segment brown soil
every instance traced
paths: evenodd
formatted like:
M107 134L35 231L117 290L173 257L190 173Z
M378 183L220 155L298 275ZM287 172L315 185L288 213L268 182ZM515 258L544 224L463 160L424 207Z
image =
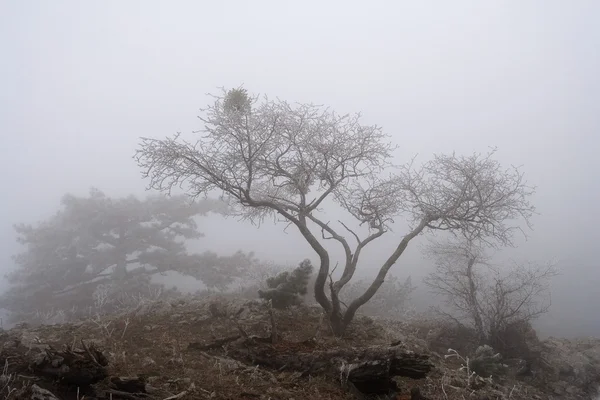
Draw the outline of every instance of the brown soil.
M269 369L231 358L233 346L240 346L245 337L269 338L271 333L269 309L260 302L210 299L144 305L129 313L64 325L33 327L22 326L4 333L0 340L3 349L16 339L31 352L44 352L46 348L60 349L65 346L80 347L80 342L93 343L104 352L108 361L107 377L88 388L33 377L26 373L11 371L12 360L6 358L6 351L1 351L0 362L6 363L4 378L0 377L0 388L8 378L10 384L1 389L3 398L33 398L16 390L34 383L49 390L60 399L127 398L172 399L296 399L333 400L366 398L354 388L329 375L312 376L295 371ZM297 307L289 310L274 312L279 339L270 347L274 355L308 353L341 348L348 349L379 345L388 347L392 342L402 340L405 349L424 352L423 340L411 337L398 326L391 327L359 315L344 339L334 337L318 308ZM417 387L424 399L485 398L492 399L546 399L541 391L522 382L506 378L501 381L473 378L468 388L466 373L460 370L461 362L432 353L431 359L437 367L424 379L397 378L399 390L385 399L419 398L415 391Z

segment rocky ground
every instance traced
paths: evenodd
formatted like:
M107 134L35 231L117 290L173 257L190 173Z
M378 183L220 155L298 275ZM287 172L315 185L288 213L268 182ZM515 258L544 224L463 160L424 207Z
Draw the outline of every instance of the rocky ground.
M512 360L503 360L504 370L496 376L480 376L472 372L473 358L444 348L444 333L428 322L416 321L405 323L359 316L344 339L333 337L318 308L305 306L277 312L259 301L213 298L147 303L130 312L70 324L34 327L23 325L2 333L0 361L4 367L0 380L1 398L12 399L265 399L407 399L593 399L600 377L600 339L570 341L551 338L536 344L540 353L540 367L525 376L518 376L522 366Z

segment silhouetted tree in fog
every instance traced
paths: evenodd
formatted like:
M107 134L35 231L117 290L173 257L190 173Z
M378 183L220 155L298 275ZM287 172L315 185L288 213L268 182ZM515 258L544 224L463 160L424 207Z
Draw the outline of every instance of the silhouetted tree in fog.
M152 188L167 192L176 186L185 186L190 195L197 196L220 191L232 208L232 213L255 222L277 216L296 227L320 259L314 291L316 300L327 313L334 331L341 335L352 320L357 310L371 299L383 283L389 270L397 261L413 238L428 230L447 230L483 241L509 243L520 218L527 221L534 210L528 199L533 190L527 186L520 171L513 168L505 169L493 158L494 152L468 156L438 155L418 168L412 163L397 167L392 166L393 145L378 126L361 124L359 115L339 115L327 108L309 104L290 104L285 101L253 98L243 89L233 89L216 98L203 112L204 129L198 140L190 144L178 135L164 139L143 138L136 155L137 161ZM398 237L398 245L380 267L379 272L368 288L345 307L340 301L339 292L354 276L363 248L389 231L393 219L402 215L409 221L409 229ZM323 240L337 241L345 255L340 278L328 286L331 258ZM343 221L329 222L322 210L335 204L342 207L350 218Z
M89 306L96 302L104 302L117 291L135 294L159 289L158 285L151 285L151 275L175 271L200 279L209 287L224 288L254 262L253 255L239 252L231 256L220 256L214 253L188 254L185 240L201 238L194 217L211 211L222 212L227 207L220 201L207 200L191 203L183 196L166 197L159 195L140 200L132 196L113 200L96 189L92 189L88 197L63 196L61 209L50 218L34 226L21 224L15 226L19 241L26 249L15 257L18 268L6 277L12 286L2 299L2 306L12 311L25 313L48 308L71 308L72 304L82 307Z
M548 295L550 279L558 273L553 265L517 264L511 268L499 268L490 264L484 248L469 240L458 240L445 243L432 243L428 248L428 254L435 260L436 268L423 282L435 293L441 295L445 298L448 310L437 309L438 313L460 324L475 328L480 344L488 344L498 347L503 335L508 329L522 327L548 311L550 305Z

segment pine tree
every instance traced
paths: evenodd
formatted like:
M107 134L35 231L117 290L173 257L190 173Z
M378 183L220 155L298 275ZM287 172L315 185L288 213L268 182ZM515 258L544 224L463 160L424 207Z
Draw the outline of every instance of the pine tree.
M24 314L51 309L58 310L70 309L75 304L80 308L88 308L95 305L94 294L97 288L110 288L108 295L114 300L120 293L142 296L161 289L150 280L152 276L173 271L196 278L210 288L224 289L256 261L253 255L240 252L230 256L221 256L211 252L188 254L185 241L202 237L194 217L213 212L227 212L223 203L208 199L191 203L186 196L151 196L141 200L133 196L113 199L96 189L91 189L89 196L79 197L68 194L63 197L59 211L46 220L34 225L19 224L15 228L19 241L24 247L24 251L14 257L17 268L7 276L11 287L0 299L0 305L12 312Z
M302 298L307 292L308 283L313 270L310 260L304 259L298 267L291 271L284 271L274 277L268 278L266 282L268 289L258 291L259 297L266 300L271 300L274 308L283 309L293 305L297 305L302 302Z

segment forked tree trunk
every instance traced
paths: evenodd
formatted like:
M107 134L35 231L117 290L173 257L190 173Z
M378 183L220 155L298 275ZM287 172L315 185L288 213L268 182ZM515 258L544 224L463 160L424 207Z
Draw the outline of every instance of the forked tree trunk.
M326 310L328 313L329 319L333 332L336 336L343 336L346 330L354 318L358 309L368 302L377 292L384 282L389 270L396 262L406 249L410 241L422 232L430 221L424 218L418 226L405 236L392 254L383 265L372 283L363 294L351 302L348 306L346 310L342 312L340 303L337 299L337 293L332 293L332 301L330 304L330 310ZM318 280L315 284L315 293L319 287L323 292L325 283Z
M344 335L348 326L344 321L344 316L341 312L341 310L333 310L329 317L329 320L332 331L335 336L340 337Z

